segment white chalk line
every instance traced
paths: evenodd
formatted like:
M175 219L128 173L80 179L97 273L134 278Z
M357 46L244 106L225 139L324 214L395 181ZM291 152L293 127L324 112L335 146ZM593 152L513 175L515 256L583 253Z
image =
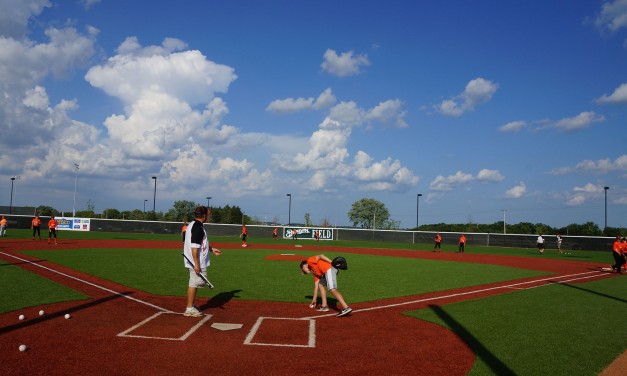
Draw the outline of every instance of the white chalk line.
M296 347L315 348L316 337L315 330L315 320L308 318L295 318L273 317L262 317L264 316L258 318L244 341L244 345L270 346L283 347ZM293 344L267 343L257 342L253 342L253 339L257 333L261 325L264 320L286 320L303 321L308 320L309 324L308 335L308 341L307 345Z
M185 333L182 336L173 338L169 337L160 337L150 336L136 335L128 334L149 322L162 314L181 314L174 312L165 312L161 311L163 312L158 312L139 323L124 331L116 335L122 337L142 338L151 339L167 340L176 341L184 341L192 334L197 330L207 321L213 316L211 315L205 315L205 317L197 323Z
M403 306L435 300L440 300L462 296L476 294L484 292L502 289L517 289L516 286L519 286L548 281L552 281L551 283L563 283L581 279L601 277L607 274L597 271L592 271L590 272L585 272L558 276L554 276L528 281L480 289L458 293L444 295L420 299L405 302L352 310L354 313L385 309ZM337 316L335 314L324 314L326 315L321 315L305 317L304 319L313 319L331 317ZM590 276L574 278L561 281L554 281L558 279L573 277L583 275L590 275ZM550 286L550 283L532 287L531 288L546 286ZM530 289L528 287L523 289Z
M62 272L56 270L23 258L9 254L4 252L0 252L2 254L19 260L24 262L58 274L91 286L111 293L118 296L134 301L138 303L146 305L166 313L174 313L174 312L145 301L126 295L102 286L96 284Z

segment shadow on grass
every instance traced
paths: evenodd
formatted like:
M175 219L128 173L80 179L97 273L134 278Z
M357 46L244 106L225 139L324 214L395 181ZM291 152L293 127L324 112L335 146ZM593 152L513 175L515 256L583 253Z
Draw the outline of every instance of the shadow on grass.
M80 311L84 309L99 305L100 304L132 294L132 292L123 292L118 294L113 295L86 303L51 314L46 314L46 315L37 317L26 321L0 328L0 335L22 328L39 323L45 321L57 318L62 317L67 313L72 313Z
M429 308L441 318L451 329L455 333L471 348L477 357L482 359L485 364L497 375L516 375L515 372L499 359L462 325L445 311L442 307L434 305L429 305Z
M595 291L583 288L582 287L569 284L562 283L558 283L558 285L571 288L582 291L586 292L603 297L621 302L626 303L627 303L627 300L613 296L602 293Z
M224 305L234 298L238 298L240 296L236 295L243 290L233 290L228 292L222 292L212 297L202 306L198 307L201 311L210 308L216 308L225 309Z

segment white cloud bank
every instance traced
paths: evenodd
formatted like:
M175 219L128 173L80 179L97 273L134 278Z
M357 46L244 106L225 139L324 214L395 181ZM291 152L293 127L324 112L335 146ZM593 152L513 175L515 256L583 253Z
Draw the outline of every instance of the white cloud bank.
M494 183L504 180L504 176L497 170L481 169L475 177L471 174L458 171L453 175L446 177L439 175L430 183L429 188L434 191L451 191L454 187L465 185L475 181L481 182Z

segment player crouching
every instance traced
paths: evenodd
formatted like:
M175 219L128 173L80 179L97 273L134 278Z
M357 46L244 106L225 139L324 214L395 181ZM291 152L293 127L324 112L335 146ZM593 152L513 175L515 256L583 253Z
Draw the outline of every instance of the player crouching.
M340 292L337 289L337 279L338 269L332 266L330 259L324 255L320 254L309 258L307 260L300 263L300 268L303 274L313 274L314 278L314 281L319 281L334 297L338 301L342 307L342 310L336 315L339 317L347 315L353 310L348 306ZM322 304L322 308L327 307L327 301L326 292L324 289L320 289Z

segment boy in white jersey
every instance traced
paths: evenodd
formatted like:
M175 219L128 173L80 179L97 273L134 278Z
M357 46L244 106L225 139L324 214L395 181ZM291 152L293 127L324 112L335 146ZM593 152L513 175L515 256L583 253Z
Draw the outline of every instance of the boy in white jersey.
M187 292L187 307L183 315L197 317L203 315L194 305L197 288L201 288L205 286L205 281L198 275L202 273L206 278L207 274L207 268L210 264L210 252L218 256L222 254L219 249L210 247L209 244L206 231L203 224L207 220L208 211L206 207L202 206L198 206L195 210L194 219L188 226L185 233L184 251L185 259L184 263L185 267L189 269L189 282ZM188 261L192 261L193 265Z

